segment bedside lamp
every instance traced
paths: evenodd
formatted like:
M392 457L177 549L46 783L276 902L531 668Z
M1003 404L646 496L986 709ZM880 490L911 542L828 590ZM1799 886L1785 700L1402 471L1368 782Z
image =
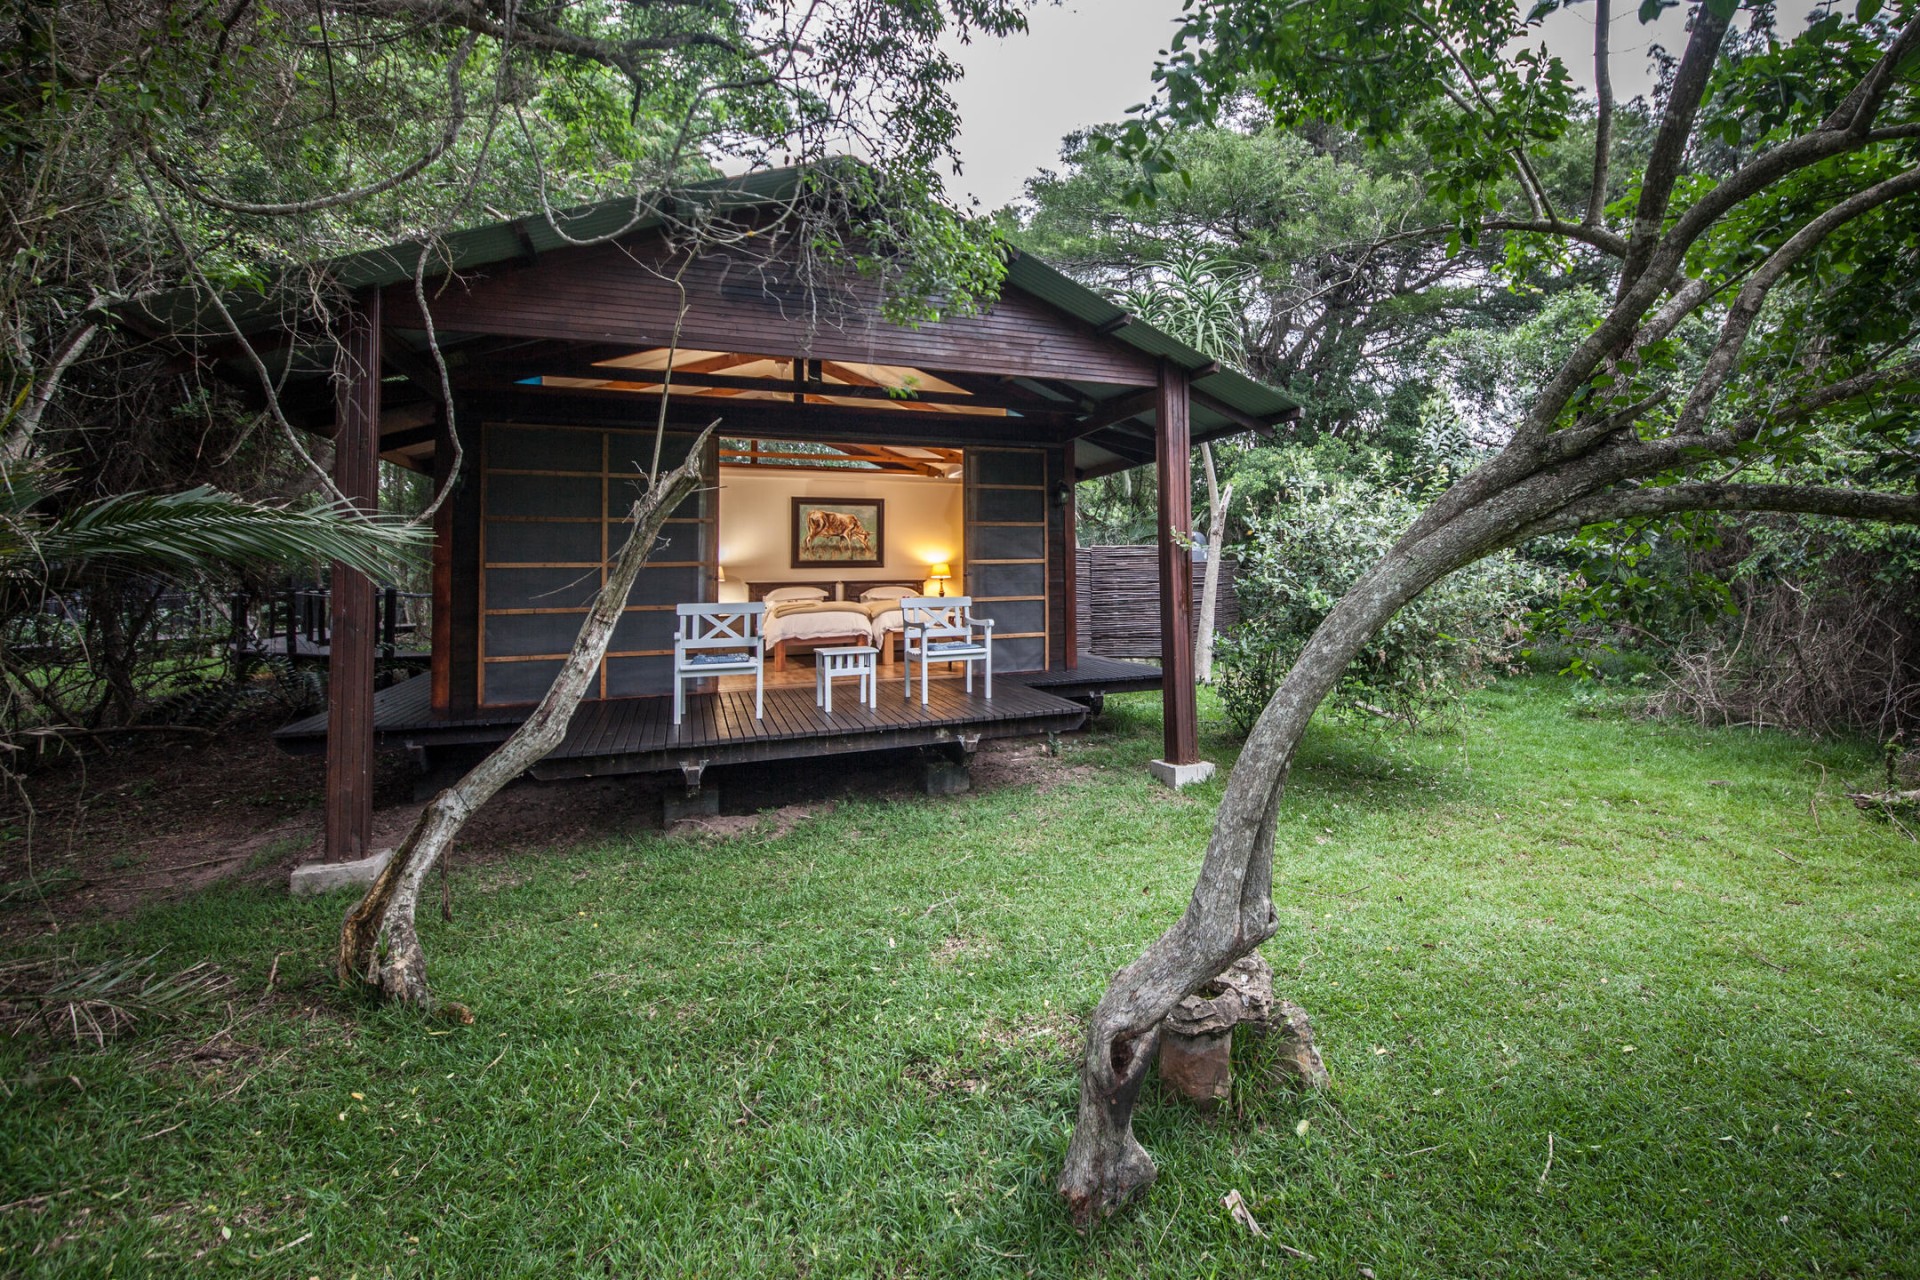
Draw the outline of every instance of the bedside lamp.
M945 593L945 581L950 580L952 576L951 564L947 562L940 562L931 566L929 577L937 582L937 595L944 597Z

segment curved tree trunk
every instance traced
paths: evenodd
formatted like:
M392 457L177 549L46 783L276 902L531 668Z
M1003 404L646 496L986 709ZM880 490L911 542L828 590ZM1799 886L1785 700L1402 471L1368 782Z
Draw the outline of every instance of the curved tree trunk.
M432 801L361 900L343 919L335 968L342 982L363 982L387 998L427 1008L435 1007L415 923L415 909L424 879L470 817L496 793L559 745L594 672L598 669L636 578L666 519L700 484L708 427L678 468L654 481L633 507L629 536L615 556L606 581L595 598L562 671L529 718L497 749Z
M1558 490L1518 502L1511 493L1481 505L1417 541L1404 541L1361 577L1317 628L1246 740L1223 797L1193 896L1180 919L1116 976L1092 1017L1082 1068L1078 1121L1057 1188L1080 1226L1110 1212L1147 1187L1156 1175L1152 1160L1131 1133L1132 1111L1156 1046L1161 1021L1180 1000L1273 935L1278 927L1271 896L1275 823L1291 759L1315 711L1356 655L1398 611L1438 579L1507 542L1539 512L1565 503L1567 492Z
M1195 657L1195 678L1201 684L1210 683L1223 541L1233 490L1231 482L1222 490L1218 484L1216 468L1210 446L1202 443L1201 450L1208 492L1207 561L1204 574Z

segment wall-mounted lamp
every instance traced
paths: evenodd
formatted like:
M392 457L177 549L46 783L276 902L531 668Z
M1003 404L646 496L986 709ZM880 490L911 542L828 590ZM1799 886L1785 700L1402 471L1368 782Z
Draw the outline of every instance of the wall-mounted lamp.
M1072 486L1065 482L1059 482L1053 488L1052 496L1055 507L1065 508L1072 504L1074 495Z
M950 562L940 562L931 566L929 577L937 582L937 596L945 597L945 582L953 577Z
M720 583L725 583L727 578L724 565L716 564L716 580Z

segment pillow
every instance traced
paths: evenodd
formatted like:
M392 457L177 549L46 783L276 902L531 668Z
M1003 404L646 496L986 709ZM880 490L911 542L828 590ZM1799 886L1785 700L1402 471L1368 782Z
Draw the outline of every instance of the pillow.
M904 586L881 586L868 589L862 592L861 601L892 600L919 596L923 593L920 589Z
M765 603L774 603L786 601L823 601L829 598L829 592L823 588L806 586L791 586L778 588L764 592L762 598Z

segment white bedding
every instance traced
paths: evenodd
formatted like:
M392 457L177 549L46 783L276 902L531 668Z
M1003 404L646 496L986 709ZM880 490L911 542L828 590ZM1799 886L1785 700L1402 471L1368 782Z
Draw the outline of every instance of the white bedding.
M874 646L881 649L886 647L888 633L902 631L904 627L903 611L898 608L893 608L882 612L872 619L870 626L870 632Z
M864 610L851 609L844 611L804 612L784 614L767 620L763 629L768 649L786 639L807 641L831 637L848 637L869 634L872 625Z

